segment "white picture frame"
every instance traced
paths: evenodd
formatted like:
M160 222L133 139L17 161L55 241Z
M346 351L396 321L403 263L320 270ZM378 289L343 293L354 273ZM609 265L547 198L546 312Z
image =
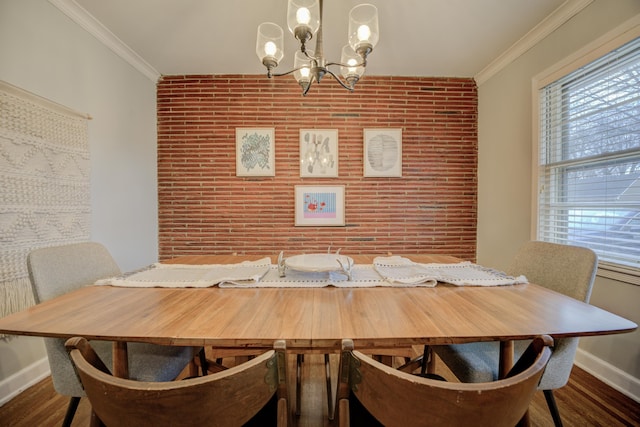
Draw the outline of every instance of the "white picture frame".
M236 128L236 176L275 176L275 128Z
M364 177L402 177L402 128L372 128L363 130L364 147L363 152L363 173Z
M295 226L345 226L345 185L339 185L313 186L301 185L295 185Z
M338 177L338 129L300 129L300 177L314 177L318 178L327 177Z

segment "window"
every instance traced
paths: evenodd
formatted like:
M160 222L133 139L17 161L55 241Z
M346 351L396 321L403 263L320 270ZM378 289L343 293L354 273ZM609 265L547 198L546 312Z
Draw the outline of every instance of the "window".
M537 238L541 240L589 247L597 252L602 265L618 266L636 276L640 276L640 36L593 61L538 88L538 129L539 133Z

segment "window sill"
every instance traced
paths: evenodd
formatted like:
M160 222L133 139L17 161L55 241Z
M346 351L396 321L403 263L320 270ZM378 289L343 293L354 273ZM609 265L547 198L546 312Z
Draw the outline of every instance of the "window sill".
M614 280L638 286L640 286L640 269L607 262L600 262L598 266L597 276Z

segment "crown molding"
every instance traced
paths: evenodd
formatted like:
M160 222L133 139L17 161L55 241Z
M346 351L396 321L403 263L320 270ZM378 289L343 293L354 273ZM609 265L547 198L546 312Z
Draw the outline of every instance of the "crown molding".
M477 86L481 85L510 64L578 13L595 0L567 0L558 8L526 34L507 50L490 63L490 64L474 76Z
M141 73L156 84L161 75L158 71L116 36L83 8L73 0L47 0L53 5L106 46Z

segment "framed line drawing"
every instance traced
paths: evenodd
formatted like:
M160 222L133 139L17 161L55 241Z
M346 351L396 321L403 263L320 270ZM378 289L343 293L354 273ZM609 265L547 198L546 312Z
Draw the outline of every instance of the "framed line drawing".
M364 129L364 157L363 162L364 166L363 175L366 177L402 177L402 128L383 128L381 129Z
M314 186L298 185L295 188L295 226L345 226L345 185Z
M275 176L275 149L274 128L236 128L236 176Z
M338 177L338 133L337 129L300 129L300 177Z

